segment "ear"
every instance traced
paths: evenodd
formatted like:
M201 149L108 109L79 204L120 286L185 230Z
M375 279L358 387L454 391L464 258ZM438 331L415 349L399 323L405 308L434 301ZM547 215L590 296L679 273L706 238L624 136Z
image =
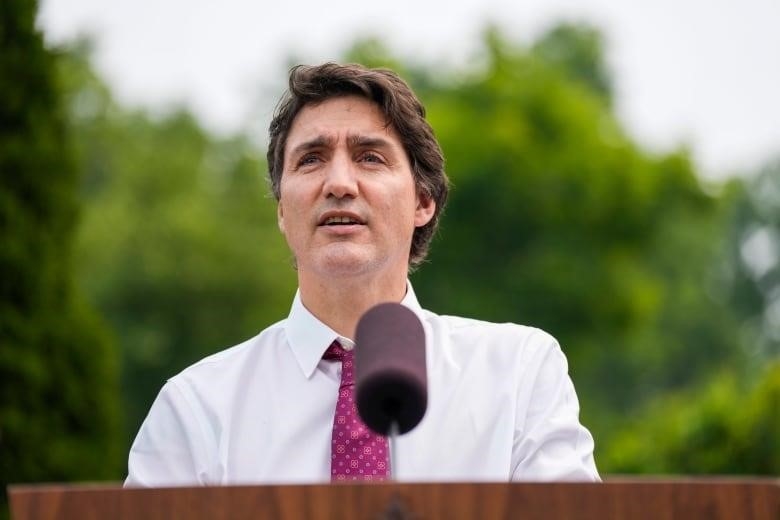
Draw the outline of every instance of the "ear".
M284 236L285 232L284 222L283 209L282 203L280 200L277 204L277 223L280 231Z
M436 203L430 195L423 193L417 194L417 206L415 212L415 217L414 219L415 227L422 227L429 223L431 219L432 219L436 209Z

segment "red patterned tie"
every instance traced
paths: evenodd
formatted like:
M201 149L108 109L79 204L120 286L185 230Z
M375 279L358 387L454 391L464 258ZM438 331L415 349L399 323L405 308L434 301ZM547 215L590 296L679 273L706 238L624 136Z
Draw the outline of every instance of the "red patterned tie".
M389 453L387 439L371 430L363 423L358 414L354 400L354 373L353 350L344 350L338 342L334 341L328 348L322 358L329 360L338 360L342 362L342 370L341 381L334 419L332 438L331 471L331 480L336 481L361 480L386 480L389 475Z

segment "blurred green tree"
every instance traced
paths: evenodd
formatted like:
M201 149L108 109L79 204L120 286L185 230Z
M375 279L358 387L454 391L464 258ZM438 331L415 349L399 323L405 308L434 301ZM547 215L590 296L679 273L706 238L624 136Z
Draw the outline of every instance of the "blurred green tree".
M207 132L183 109L156 116L118 106L106 87L90 68L88 41L74 45L61 71L82 174L82 196L86 209L80 234L78 260L80 283L112 326L121 349L123 394L127 427L123 443L127 448L164 380L198 359L249 338L270 324L286 316L295 288L295 275L288 252L276 225L276 212L264 180L265 164L261 154L245 137L217 138Z
M593 27L578 24L566 23L561 23L554 26L540 37L538 41L533 44L531 52L542 60L558 68L574 81L580 82L595 94L603 98L607 103L611 103L613 88L611 76L605 58L605 51L602 33Z
M644 151L623 130L612 112L612 84L599 31L587 26L564 24L553 27L528 48L511 43L493 26L485 30L483 57L460 76L421 64L407 64L401 70L425 100L430 119L443 146L454 187L438 242L432 250L431 265L412 277L423 302L435 310L492 320L522 322L547 329L562 341L583 405L583 418L597 437L597 451L631 416L640 416L662 396L708 384L711 373L728 368L743 377L747 355L740 333L740 321L728 299L730 288L723 274L729 242L724 231L732 218L733 188L714 190L699 181L685 148L661 156ZM399 60L374 40L360 40L346 55L376 66L395 66ZM612 470L611 457L602 468Z
M33 28L37 2L29 0L8 0L0 8L0 175L0 273L0 475L0 488L11 482L117 478L122 456L118 440L119 412L116 354L108 332L74 286L72 245L78 216L78 178L58 88L55 66L58 57L44 49L41 35Z
M414 277L426 304L437 310L498 321L512 321L540 326L561 339L583 402L584 416L600 439L607 439L614 423L658 393L700 382L712 369L742 361L734 319L727 305L709 294L708 285L724 245L720 231L726 214L718 196L710 194L699 182L684 149L658 157L643 151L622 129L609 108L608 87L599 82L571 78L603 78L602 60L592 58L592 39L568 37L569 45L584 44L585 51L569 48L568 56L588 58L550 60L542 50L563 33L555 28L530 50L511 44L496 30L486 31L484 65L458 82L448 82L427 93L430 118L443 146L454 188L438 244L433 249L430 267Z
M660 397L638 417L625 425L603 452L602 463L614 472L624 473L731 474L780 475L780 361L766 365L759 373L757 382L739 381L733 372L722 372L715 375L703 387Z
M732 181L731 197L734 201L734 210L729 233L730 255L723 269L723 278L729 290L729 300L743 325L743 341L747 346L752 364L763 365L780 356L780 156L767 162L753 177L740 181Z
M730 320L739 335L739 342L747 358L746 366L722 368L697 387L655 396L633 421L619 426L619 432L604 452L603 463L613 472L688 473L757 474L776 475L780 473L780 368L780 305L778 301L780 277L780 160L769 161L754 177L731 180L723 191L724 206L729 208L727 223L723 228L728 248L715 277L718 297L727 301L733 316Z

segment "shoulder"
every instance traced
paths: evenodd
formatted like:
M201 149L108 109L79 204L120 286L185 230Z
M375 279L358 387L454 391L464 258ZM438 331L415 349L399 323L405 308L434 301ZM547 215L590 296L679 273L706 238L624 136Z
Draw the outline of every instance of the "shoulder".
M206 357L191 365L169 379L169 382L178 387L195 386L202 384L213 386L223 380L235 380L239 373L263 358L271 355L280 348L285 348L287 342L284 330L285 319L268 327L255 336L243 342Z
M471 340L483 344L497 346L506 345L554 348L558 348L558 343L555 338L544 330L534 327L509 322L499 323L457 316L437 315L425 310L425 319L436 331L447 335L454 339L464 341Z
M513 323L498 323L456 316L438 315L425 310L424 316L430 336L428 342L451 354L455 358L472 363L481 358L492 364L537 364L552 356L563 358L561 349L556 339L544 330L534 327Z

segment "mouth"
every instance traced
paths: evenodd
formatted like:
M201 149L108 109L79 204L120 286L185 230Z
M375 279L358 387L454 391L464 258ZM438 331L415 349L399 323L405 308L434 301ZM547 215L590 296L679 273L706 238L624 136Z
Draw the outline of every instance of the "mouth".
M364 225L365 223L361 218L354 214L339 212L329 212L322 216L318 224L320 226L336 227L343 226Z
M356 225L361 223L356 220L348 217L332 217L325 220L321 225L328 226L335 226L352 225Z

